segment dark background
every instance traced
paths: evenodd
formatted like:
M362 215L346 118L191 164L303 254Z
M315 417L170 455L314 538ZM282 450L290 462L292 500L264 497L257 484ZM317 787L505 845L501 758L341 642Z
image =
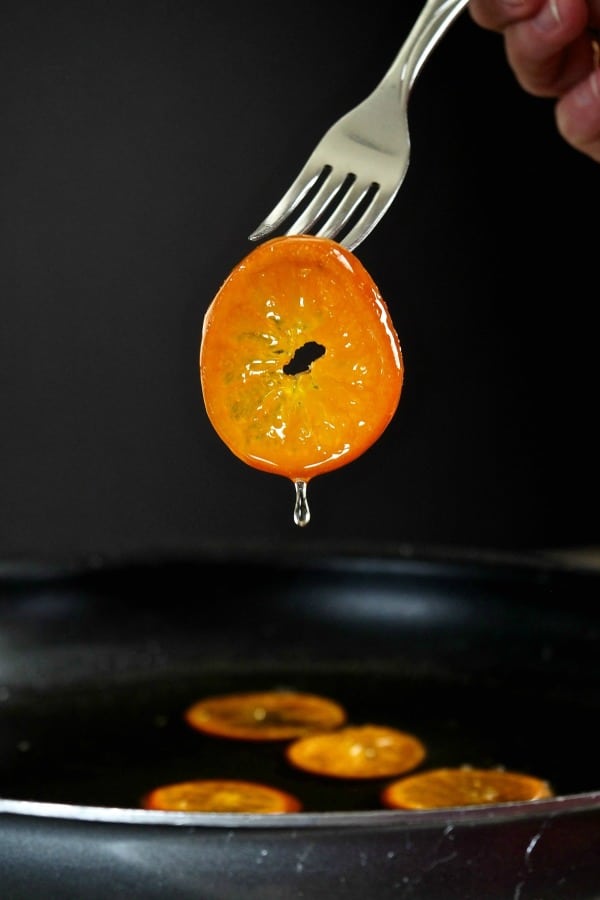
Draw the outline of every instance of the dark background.
M216 438L203 409L198 372L198 351L204 312L225 276L252 247L246 237L270 210L329 124L371 91L390 63L421 6L412 0L397 5L393 21L374 8L357 17L344 2L230 4L182 0L168 2L25 0L1 5L0 23L0 556L122 553L196 546L215 541L385 546L418 543L517 550L599 543L597 467L598 356L594 328L598 295L598 167L563 143L554 130L552 103L522 93L507 66L500 37L478 29L464 13L427 62L414 88L410 106L412 161L402 190L379 226L356 251L385 296L402 343L406 367L405 387L396 417L380 441L358 461L310 483L311 523L302 531L292 523L293 487L287 480L246 467Z

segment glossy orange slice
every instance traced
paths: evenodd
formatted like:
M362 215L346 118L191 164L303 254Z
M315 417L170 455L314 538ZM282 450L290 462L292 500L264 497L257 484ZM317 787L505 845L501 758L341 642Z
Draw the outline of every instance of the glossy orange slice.
M287 813L301 810L302 805L297 797L279 789L265 784L235 779L202 779L170 784L155 788L142 798L142 807L149 810L200 811L226 813L235 812L258 813Z
M288 762L298 768L311 773L337 778L362 779L388 777L412 770L421 763L426 754L425 746L416 736L385 726L368 724L360 726L347 726L331 733L317 734L296 740L287 747L285 752Z
M282 690L276 691L237 693L203 698L189 707L184 714L185 720L195 729L218 737L259 741L276 741L289 740L318 731L324 731L338 727L346 721L346 711L340 704L326 697L314 694Z
M383 791L381 797L383 805L390 808L421 809L462 806L533 800L552 796L552 790L547 782L537 777L522 773L512 772L497 768L481 769L465 766L456 768L441 768L413 775L389 784Z
M385 302L373 280L356 256L335 241L304 235L278 237L257 246L236 266L220 288L205 315L200 352L200 378L206 410L214 429L233 453L250 466L302 482L345 465L364 453L381 435L396 411L402 389L404 369L400 344Z

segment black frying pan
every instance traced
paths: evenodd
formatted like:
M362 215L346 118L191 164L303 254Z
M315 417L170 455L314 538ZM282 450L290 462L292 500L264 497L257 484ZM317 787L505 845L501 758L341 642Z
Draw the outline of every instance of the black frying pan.
M381 555L278 553L253 548L234 553L215 551L175 558L105 561L62 569L6 564L0 575L0 879L6 898L197 898L406 898L456 900L585 900L600 897L600 780L595 728L600 708L600 574L538 559L483 558L407 550ZM396 812L381 808L381 782L347 783L301 773L286 765L281 748L202 736L183 721L183 710L202 695L280 687L327 694L344 704L353 723L385 723L419 734L429 750L423 768L452 765L500 766L541 776L552 784L556 798L529 803L418 812ZM141 810L141 795L161 783L218 776L261 780L294 793L303 801L302 813L280 816L164 813Z

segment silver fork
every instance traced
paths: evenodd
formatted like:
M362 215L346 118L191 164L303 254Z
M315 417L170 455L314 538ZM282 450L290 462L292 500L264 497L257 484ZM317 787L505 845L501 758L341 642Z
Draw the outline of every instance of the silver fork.
M369 96L331 126L317 145L306 163L281 199L263 221L249 236L249 240L257 242L270 236L289 219L306 197L307 201L285 234L312 233L336 240L352 251L368 236L388 209L402 184L409 164L410 148L407 108L410 91L425 60L454 20L467 5L468 0L427 0L406 39L387 72Z

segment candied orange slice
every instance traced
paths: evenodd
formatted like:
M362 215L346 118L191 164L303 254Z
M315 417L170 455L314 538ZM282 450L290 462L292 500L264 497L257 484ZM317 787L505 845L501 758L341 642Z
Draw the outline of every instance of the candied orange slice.
M305 485L314 477L348 464L366 451L382 434L396 411L403 383L404 367L400 344L385 302L376 284L356 256L337 242L314 236L280 236L258 245L231 272L210 304L204 319L200 352L200 379L206 411L217 434L234 454L249 466L289 478L296 484ZM297 524L307 524L308 510L295 515Z
M382 804L389 808L418 809L463 806L532 800L551 797L553 793L548 783L540 778L526 774L508 771L499 768L483 769L464 766L456 768L442 768L424 772L403 778L386 786L381 795Z
M149 810L200 811L225 813L234 812L261 813L287 813L301 810L302 805L299 799L293 795L274 787L260 783L233 779L200 779L165 785L155 788L142 798L142 807Z
M298 768L311 773L338 778L361 779L388 777L412 770L421 763L426 754L425 746L416 736L385 726L368 724L359 726L347 726L331 733L322 733L298 739L289 745L285 752L288 762Z
M259 741L277 741L294 739L300 736L335 728L346 722L346 711L339 703L320 695L291 691L250 692L211 696L197 701L184 712L184 719L195 729L218 737Z

